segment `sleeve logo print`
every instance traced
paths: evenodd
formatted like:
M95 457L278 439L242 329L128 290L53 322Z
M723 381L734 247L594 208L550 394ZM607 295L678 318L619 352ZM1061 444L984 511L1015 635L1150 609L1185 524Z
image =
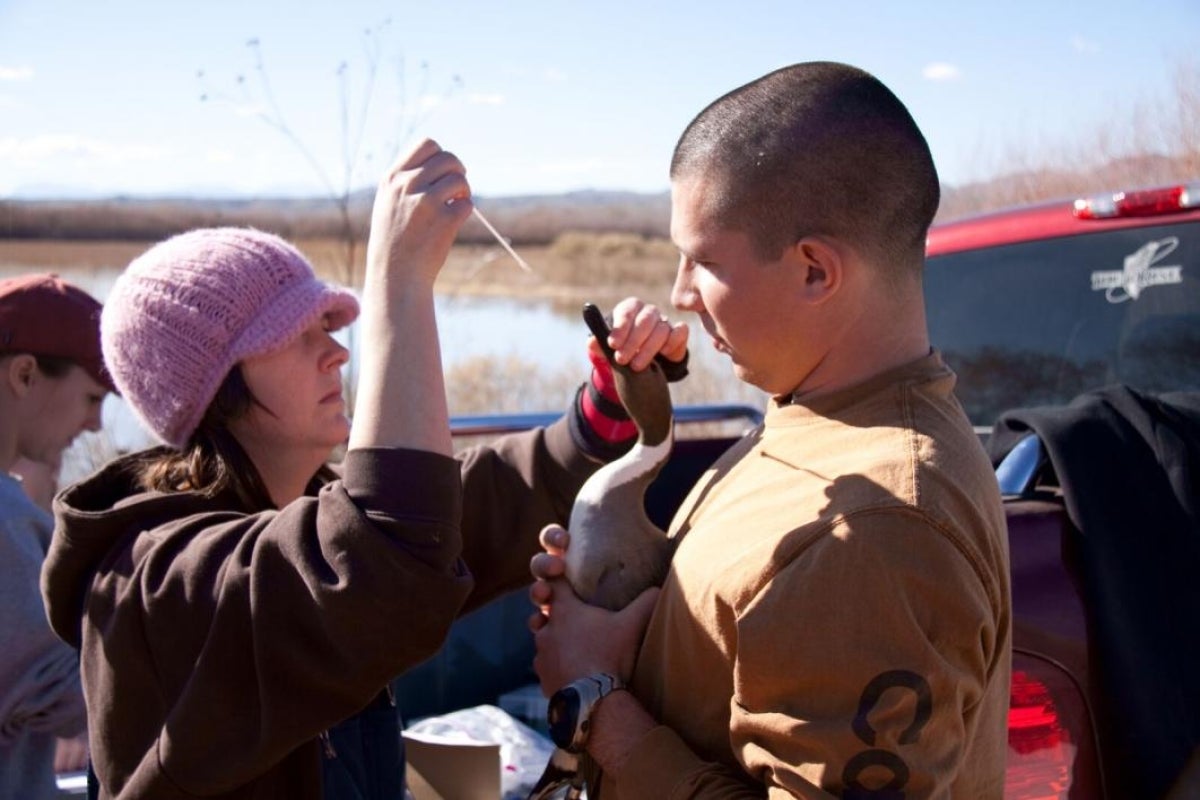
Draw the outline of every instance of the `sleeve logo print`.
M909 670L893 670L881 673L871 680L863 690L852 726L855 735L872 749L861 751L848 761L843 769L844 800L903 800L905 787L910 777L909 767L899 755L890 751L875 747L877 733L869 721L869 713L878 707L885 692L894 689L911 693L914 710L912 720L896 739L899 744L913 744L919 740L920 734L932 715L932 692L929 684L923 677ZM893 777L887 784L876 788L867 788L860 780L863 774L872 768L884 770Z

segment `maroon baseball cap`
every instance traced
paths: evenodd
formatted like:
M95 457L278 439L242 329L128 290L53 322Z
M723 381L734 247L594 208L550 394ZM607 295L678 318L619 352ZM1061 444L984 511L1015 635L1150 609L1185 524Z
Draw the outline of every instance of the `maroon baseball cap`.
M98 382L111 391L117 391L104 365L100 340L100 320L101 304L86 292L62 280L55 274L31 274L0 280L0 353L22 353L67 359L76 363Z

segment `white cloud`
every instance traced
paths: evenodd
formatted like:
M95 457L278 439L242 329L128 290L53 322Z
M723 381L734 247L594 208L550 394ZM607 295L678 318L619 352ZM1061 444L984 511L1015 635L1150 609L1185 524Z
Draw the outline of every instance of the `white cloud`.
M205 162L213 164L229 164L235 162L236 158L235 154L228 150L220 149L208 149L205 154Z
M961 73L959 69L956 65L945 62L933 62L925 66L922 70L922 76L928 80L941 82L957 80L961 77Z
M169 147L137 143L119 144L68 134L52 134L21 139L14 137L0 138L0 159L17 162L34 162L52 159L73 159L79 162L100 162L106 164L117 164L160 160L170 153Z
M567 73L564 71L556 67L547 67L543 73L543 77L547 82L554 83L566 83L568 78Z
M489 105L496 106L503 105L506 101L505 95L498 93L482 94L484 93L472 93L467 96L466 100L469 105Z
M1071 49L1078 53L1083 53L1090 54L1097 53L1101 50L1099 43L1085 38L1079 35L1073 35L1070 40Z
M14 67L0 66L0 81L25 81L30 80L34 77L34 72L32 68L27 66Z

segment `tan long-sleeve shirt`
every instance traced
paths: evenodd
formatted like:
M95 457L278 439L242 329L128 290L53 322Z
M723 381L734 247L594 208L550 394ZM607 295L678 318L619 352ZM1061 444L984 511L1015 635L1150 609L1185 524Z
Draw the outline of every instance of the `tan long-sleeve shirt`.
M994 473L953 394L954 374L934 355L809 404L771 405L763 427L738 444L701 479L673 521L671 534L682 538L642 646L632 683L633 693L662 724L645 736L619 771L602 776L602 800L695 797L828 797L855 789L891 789L909 800L916 798L1001 798L1003 787L1011 648L1007 539Z

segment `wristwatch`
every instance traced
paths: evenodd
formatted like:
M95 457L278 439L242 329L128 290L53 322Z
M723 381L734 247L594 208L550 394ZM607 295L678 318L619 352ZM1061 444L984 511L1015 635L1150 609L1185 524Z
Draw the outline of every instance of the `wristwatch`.
M595 673L586 677L578 679L558 690L549 700L547 715L550 737L559 748L574 753L582 751L588 736L591 715L601 699L614 691L627 688L619 678L607 673Z

